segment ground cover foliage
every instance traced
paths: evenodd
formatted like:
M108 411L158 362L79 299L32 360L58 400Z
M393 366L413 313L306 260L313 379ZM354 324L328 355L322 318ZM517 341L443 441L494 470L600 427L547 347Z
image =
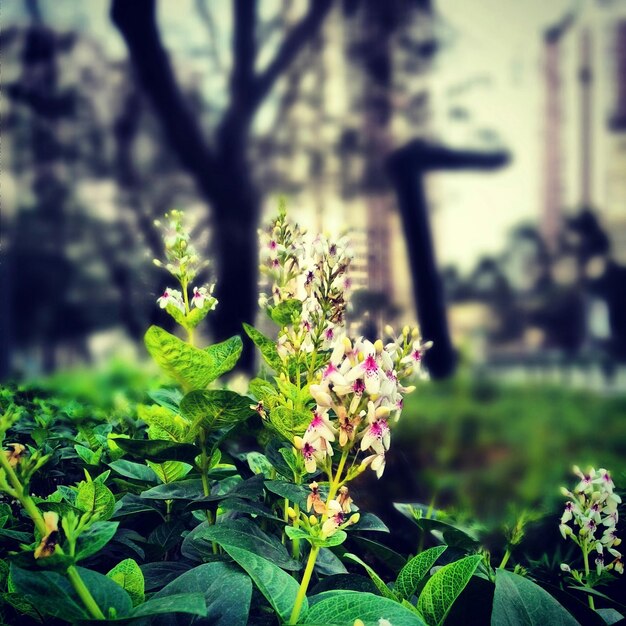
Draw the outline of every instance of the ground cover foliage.
M624 621L619 578L623 570L619 534L622 475L599 468L577 468L556 509L552 494L541 501L534 473L520 483L518 494L504 487L491 498L516 503L508 521L481 513L480 489L490 490L486 475L474 474L474 482L464 483L461 471L448 484L432 478L462 447L465 418L483 410L496 429L495 405L505 405L523 420L523 402L516 392L457 379L448 389L461 388L466 410L445 410L451 399L432 383L420 380L423 354L429 347L416 328L386 329L384 337L374 341L346 335L345 315L349 294L350 243L304 233L281 211L260 234L264 288L259 302L275 326L271 334L247 325L243 330L257 346L263 361L258 376L246 382L230 377L243 348L241 336L207 346L198 345L196 328L217 305L211 285L193 285L202 266L179 213L171 213L163 226L167 256L159 262L178 283L159 298L158 304L179 324L182 338L155 325L146 331L145 345L166 379L119 363L104 373L76 375L39 385L5 386L0 393L0 429L4 449L0 457L0 614L4 623L237 624L417 625L464 624L618 624ZM374 485L396 469L394 453L404 456L414 441L415 463L424 474L424 502L396 501L391 525L365 507L390 497ZM567 418L557 445L562 463L571 442L578 442L577 421ZM544 475L543 492L556 493L563 468ZM618 462L619 442L609 441L602 463ZM498 446L479 429L475 445ZM551 415L547 393L537 401ZM529 447L531 461L541 455Z

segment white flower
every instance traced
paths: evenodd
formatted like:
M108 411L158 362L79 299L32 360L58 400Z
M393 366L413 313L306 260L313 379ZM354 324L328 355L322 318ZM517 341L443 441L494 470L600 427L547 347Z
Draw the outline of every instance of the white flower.
M199 288L195 287L193 289L192 304L199 308L203 308L206 300L210 297L210 295L206 287L201 287Z
M181 292L174 289L166 288L162 296L157 299L157 303L159 304L160 308L164 309L170 304L174 306L182 312L184 313L185 309L183 301Z

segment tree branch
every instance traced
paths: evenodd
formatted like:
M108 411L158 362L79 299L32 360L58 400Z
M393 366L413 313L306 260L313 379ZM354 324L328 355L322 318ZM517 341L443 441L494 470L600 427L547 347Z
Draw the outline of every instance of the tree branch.
M252 98L252 90L254 86L254 67L256 59L256 20L257 0L233 0L233 7L234 12L233 19L234 24L233 47L233 70L231 78L231 87L232 101L239 106L245 106Z
M156 22L155 0L113 0L111 12L112 20L126 41L131 58L140 80L164 127L168 139L183 164L194 176L197 183L207 194L212 195L217 182L211 173L216 163L214 154L207 142L193 112L190 108L178 84L167 53L161 42Z
M308 12L285 38L274 58L257 78L255 82L255 105L260 104L270 91L278 77L284 72L306 43L318 32L324 19L332 5L332 0L310 0Z

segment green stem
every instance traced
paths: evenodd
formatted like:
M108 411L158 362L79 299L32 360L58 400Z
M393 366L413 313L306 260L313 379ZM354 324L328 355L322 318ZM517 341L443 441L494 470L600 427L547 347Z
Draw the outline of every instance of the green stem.
M14 494L8 494L15 496L20 502L35 525L40 534L44 537L47 533L46 525L41 513L26 491L9 462L3 450L0 450L0 464L5 472L14 490Z
M311 578L320 547L312 547L309 555L303 576L296 598L288 624L293 625L297 623Z
M346 461L350 450L343 450L341 458L334 478L331 483L328 494L327 503L334 499L338 489L341 483L341 475L345 466Z
M4 452L0 449L0 465L10 480L15 495L33 522L42 537L45 537L48 533L45 522L41 513L31 497L25 492L25 488L22 484L8 461ZM98 606L90 592L82 580L74 565L70 565L67 570L68 577L73 587L90 614L94 619L103 620L106 618ZM57 544L56 549L57 553L64 554L61 546ZM72 554L75 551L71 549Z
M498 569L504 569L511 555L511 552L510 547L507 546L507 548L500 563L498 567Z
M99 620L104 620L106 619L104 615L80 576L75 566L72 565L68 567L67 572L68 577L74 589L93 618Z
M587 541L582 545L584 563L585 573L585 586L589 588L588 585L589 576L590 572L588 555L589 553ZM590 608L595 611L595 606L593 597L588 593L588 603Z
M206 446L206 434L203 428L201 429L200 436L201 450L202 448L201 457L200 470L203 492L205 497L210 495L210 488L208 476L209 457L208 456ZM206 508L205 513L208 525L213 525L215 521L210 510ZM212 542L212 547L214 555L218 553L218 546L216 542Z

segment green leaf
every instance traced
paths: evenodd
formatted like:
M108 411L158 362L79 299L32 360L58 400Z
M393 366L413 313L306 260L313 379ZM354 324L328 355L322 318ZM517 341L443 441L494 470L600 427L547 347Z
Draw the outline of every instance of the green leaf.
M252 584L248 576L231 563L214 562L198 566L186 572L167 585L153 596L156 599L183 592L201 593L204 597L206 608L206 623L216 626L245 626L248 622L252 590ZM162 620L156 619L155 626L165 625L169 617Z
M297 321L302 311L302 304L301 300L295 299L289 299L279 303L270 310L270 316L272 320L282 328L291 324Z
M310 490L298 485L282 480L270 480L265 482L265 486L269 491L289 500L290 502L298 504L303 511L305 511L307 500Z
M426 550L414 557L403 567L398 576L394 588L395 593L401 598L410 600L415 593L420 583L440 556L447 548L447 546L438 546Z
M76 545L76 562L84 559L96 553L104 547L114 536L118 527L118 522L106 522L100 521L94 523L79 535Z
M178 409L174 412L167 408L156 405L137 405L137 416L148 425L148 435L149 439L160 440L168 440L178 442L184 442L188 433L189 425L186 420L179 415Z
M224 545L224 550L246 571L274 609L281 620L285 622L289 619L299 588L298 582L272 562L245 549L231 545ZM305 616L308 609L308 603L305 597L302 607L301 616Z
M615 609L613 608L605 608L603 609L597 609L596 613L597 612L602 618L607 625L615 624L623 620L624 616Z
M528 579L502 569L497 569L491 621L492 626L536 626L548 624L552 626L578 626L578 622L550 594Z
M228 390L214 390L204 391L196 390L185 395L181 402L180 408L184 416L192 422L192 433L200 427L210 431L233 426L242 421L246 420L254 414L254 410L250 408L251 402L249 398Z
M451 547L457 547L462 550L466 551L475 549L479 544L478 538L472 529L434 519L418 515L429 508L424 505L405 503L394 503L394 508L407 517L421 528L425 532L430 532Z
M186 476L193 467L189 464L177 461L167 461L160 463L156 463L148 460L146 463L158 477L162 483L166 484L174 482Z
M171 520L157 526L148 537L148 543L157 545L165 552L175 546L180 540L185 529L184 523L180 520Z
M243 325L246 333L259 349L265 362L276 371L280 370L282 366L282 362L276 348L275 342L249 324L245 323Z
M386 524L377 516L368 512L360 512L360 518L357 524L352 527L352 531L356 532L365 531L372 531L389 533L390 531Z
M291 409L284 406L277 406L269 412L269 420L271 424L285 439L291 443L296 435L302 436L310 423L312 418L310 410L304 410Z
M140 497L147 499L166 500L195 500L203 496L203 489L201 479L188 479L166 484L158 485L143 492Z
M323 599L312 606L307 615L304 624L319 625L323 624L344 625L353 624L356 619L361 619L366 626L379 626L381 620L386 620L394 626L426 626L419 616L395 601L390 599L368 593L349 591L344 591L338 594Z
M453 603L466 586L482 559L481 555L473 555L448 564L439 569L427 582L419 596L417 606L418 611L422 614L429 626L438 626L442 624Z
M230 338L220 343L209 346L204 350L205 354L209 357L209 361L211 369L211 373L215 379L234 368L241 355L243 346L241 337L237 335Z
M177 389L168 389L163 388L152 391L148 391L148 395L151 399L162 407L168 409L174 413L178 413L179 404L183 394Z
M192 389L203 389L214 379L213 374L212 362L209 356L203 351L190 345L159 327L151 325L144 337L146 348L158 365L169 375L185 387Z
M110 518L113 513L115 506L115 499L112 492L106 486L99 482L94 481L90 482L84 482L79 485L76 499L75 506L82 511L91 513L92 517L96 517L101 520L106 520Z
M124 560L119 563L107 573L107 577L111 579L123 588L129 594L134 607L144 601L144 578L141 570L135 560L129 558Z
M79 457L87 464L96 466L100 463L100 459L102 455L103 450L104 449L100 448L95 452L88 448L84 446L78 444L73 447Z
M200 523L185 539L184 544L193 541L201 541L206 543L207 549L214 541L225 549L231 546L249 551L270 561L280 568L292 571L300 570L300 564L289 556L286 548L274 537L266 534L252 522L242 519L230 520L226 523L209 526Z
M199 593L182 593L156 598L152 598L146 602L139 605L132 610L129 617L135 618L176 613L181 613L205 617L207 614L207 609L203 595Z
M124 477L150 483L156 482L157 478L154 472L150 468L145 465L126 460L119 460L108 464L114 471Z
M120 437L113 440L119 447L132 456L159 462L170 460L175 460L193 463L196 457L200 455L200 451L196 446L186 443L178 443L167 440L155 440L131 439Z
M382 543L359 536L354 536L353 534L352 539L366 551L374 556L387 566L391 570L394 572L399 572L406 563L406 559L397 552Z
M385 583L371 567L354 554L347 553L343 556L363 566L378 590L383 596L392 600L397 601L397 599L393 592L389 589Z
M23 597L41 612L53 617L61 617L68 621L77 621L88 618L79 602L71 597L66 579L58 573L49 571L28 571L11 564L10 579L15 591Z

